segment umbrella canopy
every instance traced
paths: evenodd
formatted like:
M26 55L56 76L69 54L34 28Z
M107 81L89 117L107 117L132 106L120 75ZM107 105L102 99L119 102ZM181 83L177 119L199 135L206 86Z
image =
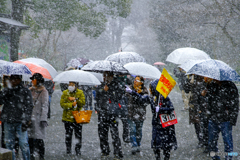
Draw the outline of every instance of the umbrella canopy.
M145 78L158 79L160 78L161 74L161 72L155 67L151 65L141 62L133 62L129 63L123 66L132 74L135 75L139 75Z
M28 58L24 59L21 59L20 61L33 63L41 66L47 69L49 72L52 78L53 78L58 74L55 68L50 64L44 60L39 58Z
M145 59L137 53L133 52L119 52L108 56L105 60L116 62L121 63L123 65L124 65L131 62L145 62Z
M201 50L194 48L190 48L186 47L188 48L179 48L170 53L167 57L166 61L171 62L177 64L182 64L187 61L190 60L202 60L211 59L208 54Z
M80 86L81 85L99 85L101 84L99 80L92 74L91 73L79 70L68 70L70 71L65 71L56 76L53 80L54 81L60 83L68 83L72 81L73 82L78 82Z
M22 64L26 66L31 70L32 74L37 73L43 74L41 75L46 79L52 80L52 78L48 70L45 68L39 65L33 63L21 61L17 60L19 61L14 61L14 63Z
M159 66L164 65L166 64L162 62L155 62L154 65L161 65Z
M71 59L67 64L68 67L74 67L74 68L85 65L86 63L90 62L90 60L85 58L73 58L75 59Z
M129 74L128 70L121 65L120 63L108 61L107 60L104 60L100 61L96 61L90 62L81 69L85 71L98 72L102 73L106 71L114 72L116 74Z
M195 61L195 63L191 61L192 64L190 65L193 67L189 67L186 65L188 67L183 66L179 66L185 68L187 72L186 74L194 74L202 76L207 77L221 81L239 81L240 79L240 77L234 69L233 69L228 65L222 61L218 60L210 59L209 60Z
M0 74L3 75L9 75L13 74L20 75L30 75L28 76L32 75L32 73L29 68L25 65L11 62L6 62L8 61L1 63L0 64Z

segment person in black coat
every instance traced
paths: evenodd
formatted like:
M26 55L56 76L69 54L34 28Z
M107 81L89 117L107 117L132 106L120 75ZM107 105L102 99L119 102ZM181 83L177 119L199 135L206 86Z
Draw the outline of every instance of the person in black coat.
M146 96L142 96L139 94L133 91L128 87L126 88L126 92L133 94L138 96L138 100L143 103L150 103L153 116L152 119L152 137L151 146L153 149L156 159L156 160L160 160L160 150L163 150L164 160L169 160L170 158L170 150L174 149L175 151L177 148L177 141L175 131L175 126L173 125L163 128L160 119L160 114L168 114L175 110L174 109L173 105L169 97L165 98L156 90L156 87L159 80L157 79L150 83L149 89L152 96L153 97ZM159 101L161 103L158 105ZM162 107L157 107L160 105Z
M19 139L19 144L22 151L22 155L24 160L30 159L30 154L28 141L27 130L28 126L29 128L29 123L31 119L32 109L33 109L32 96L30 90L24 87L22 81L22 76L20 75L11 75L10 78L10 86L0 94L0 105L4 104L1 115L1 120L4 124L4 130L5 132L4 139L7 149L9 149L13 151L12 154L13 159L15 159L15 154L13 150L16 136L17 137L18 135Z
M104 83L96 87L96 100L97 102L95 108L98 114L98 132L100 141L101 155L102 158L107 157L109 156L110 150L109 144L108 141L108 134L109 128L111 133L113 141L114 157L115 159L119 159L124 157L123 156L121 145L121 141L119 137L118 124L117 117L118 119L118 114L117 112L119 107L124 107L121 105L125 105L125 104L121 102L125 93L125 87L120 84L117 79L112 72L104 72Z
M218 157L216 153L217 151L218 153L217 141L218 143L219 132L223 133L222 134L225 148L225 152L229 153L233 152L232 126L236 125L239 109L239 97L238 90L236 86L233 82L229 81L220 81L212 79L205 77L205 81L208 83L207 88L207 89L202 92L202 95L207 97L208 99L208 103L209 125L208 123L209 136L208 145L210 154L212 157L212 159L220 159L219 155ZM231 159L232 157L233 156L227 155L226 155L225 159Z

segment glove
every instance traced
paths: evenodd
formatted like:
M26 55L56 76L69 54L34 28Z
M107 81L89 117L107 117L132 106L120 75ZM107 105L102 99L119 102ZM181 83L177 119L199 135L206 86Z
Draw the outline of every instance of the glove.
M74 101L75 99L75 97L68 97L68 98L70 101Z
M132 93L132 90L126 85L125 84L126 88L127 89L125 89L127 93Z
M156 106L156 112L159 112L159 106Z
M40 121L40 126L43 127L47 127L48 125L49 124L45 121Z

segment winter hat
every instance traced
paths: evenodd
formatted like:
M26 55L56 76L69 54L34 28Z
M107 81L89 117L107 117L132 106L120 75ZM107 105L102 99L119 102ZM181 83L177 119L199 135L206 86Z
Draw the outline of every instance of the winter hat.
M32 77L29 78L32 80L36 79L39 83L44 83L44 79L42 75L39 73L34 73Z

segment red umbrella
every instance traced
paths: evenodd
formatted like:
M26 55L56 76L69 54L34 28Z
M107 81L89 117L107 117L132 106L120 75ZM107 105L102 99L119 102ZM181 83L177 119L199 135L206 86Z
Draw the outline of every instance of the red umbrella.
M165 63L161 62L155 62L154 65L165 65Z
M14 63L17 63L26 65L32 73L32 74L37 73L43 74L42 75L43 77L47 79L52 80L52 78L49 72L46 68L42 67L39 65L33 63L21 61L17 60L19 61L14 61Z

